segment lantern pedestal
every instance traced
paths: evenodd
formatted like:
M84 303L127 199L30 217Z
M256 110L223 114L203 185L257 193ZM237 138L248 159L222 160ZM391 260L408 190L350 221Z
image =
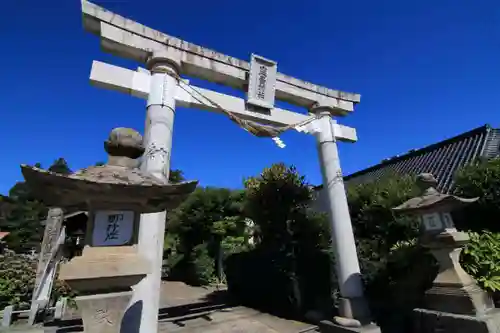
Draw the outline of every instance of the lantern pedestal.
M434 333L438 332L447 333L500 333L500 309L493 309L486 314L479 316L473 316L463 315L417 308L413 310L414 318L414 333Z
M65 280L69 286L83 296L76 297L75 300L82 317L85 332L106 333L119 333L124 315L132 295L131 287L139 282L150 270L149 263L137 254L136 246L91 247L87 246L80 257L75 257L66 264L61 265L59 278Z
M149 272L150 268L148 261L137 254L137 250L135 246L98 247L90 247L86 246L83 251L82 256L75 257L67 263L61 265L59 279L63 280L73 289L81 293L98 292L104 290L111 292L120 291L127 291L144 277Z
M481 333L500 333L500 309L495 309L493 301L486 291L481 289L470 275L464 271L459 262L462 246L468 242L469 236L465 233L452 230L439 233L431 237L423 237L422 245L428 248L439 263L439 270L438 274L433 282L433 286L425 292L425 309L414 309L415 322L414 332L423 333L440 331L458 333L474 332Z
M459 261L463 245L468 242L469 238L466 233L456 231L440 233L431 240L424 240L422 245L430 249L431 252L439 263L439 270L438 274L433 282L432 288L426 291L425 298L426 309L446 312L463 315L482 315L494 308L494 303L487 293L480 288L472 277L463 270Z
M122 292L82 296L77 297L75 300L82 316L84 329L84 332L115 333L120 333L121 331L122 321L129 302L132 296L132 291Z

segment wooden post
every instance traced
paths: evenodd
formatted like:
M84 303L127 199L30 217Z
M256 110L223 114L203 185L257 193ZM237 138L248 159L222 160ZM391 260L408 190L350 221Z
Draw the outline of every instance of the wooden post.
M57 245L59 237L61 233L64 216L61 208L51 208L48 213L46 221L45 229L40 251L39 260L37 267L35 285L33 291L32 303L33 302L40 298L48 300L49 295L40 295L44 282L48 279L53 279L55 275L55 268L51 275L50 272L46 272L48 264L54 255L54 251L57 251L58 247Z

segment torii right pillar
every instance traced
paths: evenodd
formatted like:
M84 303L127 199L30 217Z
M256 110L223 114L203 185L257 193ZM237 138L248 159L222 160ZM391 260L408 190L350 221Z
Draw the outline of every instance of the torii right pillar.
M333 123L331 116L334 112L334 108L323 106L316 106L310 111L318 117L319 130L316 135L323 182L323 192L326 196L327 208L331 231L332 244L335 256L336 270L340 292L339 316L334 317L332 321L321 321L320 326L321 332L335 333L346 332L380 333L380 328L371 322L371 317L368 305L364 296L362 280L355 242L339 158Z

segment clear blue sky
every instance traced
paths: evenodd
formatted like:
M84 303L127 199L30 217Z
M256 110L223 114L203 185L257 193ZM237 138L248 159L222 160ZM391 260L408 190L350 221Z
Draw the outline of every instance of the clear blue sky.
M344 173L348 174L380 162L383 158L421 147L484 124L500 125L500 4L494 0L350 1L324 0L294 1L287 0L217 1L101 0L96 3L110 10L166 33L238 58L247 59L253 52L277 61L280 72L335 89L361 93L361 102L353 114L338 121L357 128L359 139L357 144L341 144L340 152ZM46 168L58 157L65 157L74 170L105 159L102 143L113 126L128 126L143 131L146 102L126 95L89 86L88 78L92 61L99 60L132 68L138 65L108 55L100 51L98 37L83 31L79 1L75 0L3 0L0 18L0 35L2 39L0 94L0 127L2 151L0 179L0 193L5 194L14 183L22 179L19 164L41 162ZM287 147L280 150L271 140L255 138L222 116L196 110L178 109L175 122L172 168L181 168L189 179L199 179L202 185L241 187L243 177L257 174L265 167L280 161L295 165L314 183L321 182L314 139L295 132L282 135Z

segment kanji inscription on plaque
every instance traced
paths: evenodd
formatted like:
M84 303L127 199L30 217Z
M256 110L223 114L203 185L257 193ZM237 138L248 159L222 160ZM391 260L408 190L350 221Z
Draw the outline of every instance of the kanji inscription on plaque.
M95 215L94 222L93 239L92 244L95 246L116 246L123 245L129 242L132 236L134 221L134 211L98 211Z
M442 228L442 224L439 213L431 213L429 214L424 214L423 217L424 226L426 230L437 230Z

